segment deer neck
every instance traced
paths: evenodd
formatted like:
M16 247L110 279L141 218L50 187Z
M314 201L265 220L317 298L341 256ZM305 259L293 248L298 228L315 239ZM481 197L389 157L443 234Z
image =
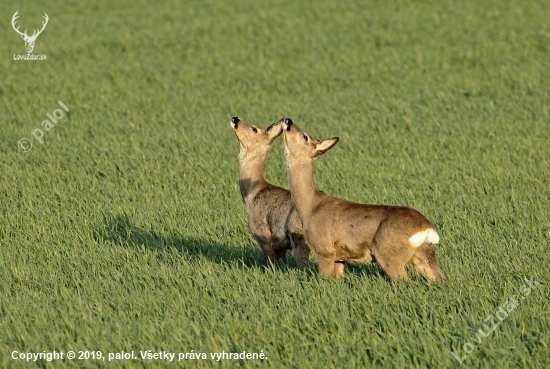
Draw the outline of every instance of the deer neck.
M267 152L249 153L241 151L239 158L239 181L240 191L244 201L248 205L255 196L267 183L264 177L263 173Z
M306 219L309 219L315 205L315 199L318 192L314 182L313 167L313 161L307 163L291 164L289 167L289 174L290 188L293 201L299 216L303 223L307 223Z

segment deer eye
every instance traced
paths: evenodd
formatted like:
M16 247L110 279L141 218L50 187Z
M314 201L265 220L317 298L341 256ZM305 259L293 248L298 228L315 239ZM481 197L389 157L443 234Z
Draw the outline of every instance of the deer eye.
M252 129L254 133L257 133L257 128L253 127Z
M308 139L307 135L303 135L303 138L307 143Z

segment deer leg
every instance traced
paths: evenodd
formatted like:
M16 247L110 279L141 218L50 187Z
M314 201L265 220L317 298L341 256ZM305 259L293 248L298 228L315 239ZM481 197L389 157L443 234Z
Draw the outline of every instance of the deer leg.
M267 266L271 266L275 263L276 257L275 253L270 243L266 241L261 239L257 239L258 242L261 249L263 253L263 265L267 267Z
M379 255L377 254L375 255L377 262L387 275L391 279L401 279L406 281L409 279L404 267L405 263L397 260L392 260L392 258L385 255Z
M280 265L285 261L286 257L286 249L282 249L275 251L275 263L278 265Z
M391 280L402 280L407 281L410 279L409 278L404 267L404 265L397 265L392 264L388 265L381 265L383 269Z
M265 253L264 251L264 257L263 264L265 267L269 267L274 265L275 263L275 255L270 253Z
M423 244L417 249L411 258L409 262L418 273L433 281L444 280L445 278L441 272L436 259L436 245L430 244Z
M344 272L345 262L340 260L335 261L335 262L333 274L335 278L338 278L342 276Z
M375 258L377 262L387 275L391 279L401 279L405 281L409 279L405 269L405 263L410 259L412 252L405 254L397 255L392 252L392 250L387 250L381 251L378 248L374 253Z
M295 260L299 268L303 268L308 262L309 258L310 250L303 236L298 235L290 233L290 238Z
M416 250L409 244L408 240L399 241L394 238L392 230L381 226L377 232L372 247L372 252L377 262L392 281L393 279L409 280L407 273L405 269L405 264L409 261Z
M335 262L334 258L330 257L325 257L318 254L316 254L316 261L318 265L318 269L319 275L324 276L334 276Z

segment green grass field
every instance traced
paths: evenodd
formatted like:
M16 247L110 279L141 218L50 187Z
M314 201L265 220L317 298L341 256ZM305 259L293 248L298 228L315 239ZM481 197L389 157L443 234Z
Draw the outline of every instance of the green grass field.
M289 1L167 1L157 5L146 1L93 2L4 0L0 5L0 298L0 367L211 368L254 367L279 368L544 368L550 366L550 206L550 3L546 1ZM316 186L329 194L360 202L405 205L418 209L435 224L441 237L437 258L447 281L430 284L409 270L412 282L389 282L378 265L349 265L342 280L318 278L313 258L305 270L299 270L289 256L289 267L265 270L261 265L261 252L247 231L245 208L238 189L238 143L228 123L233 114L264 127L287 115L315 138L341 137L340 143L315 163ZM26 54L24 44L9 23L18 9L20 30L40 28L44 12L50 19L36 43L34 54L47 54L47 61L14 61L14 55ZM289 188L280 138L265 164L267 180ZM59 100L70 110L39 142L31 135L59 107ZM12 355L63 351L64 360L27 362ZM267 359L211 359L210 353L262 353ZM140 358L145 350L176 353L174 361ZM135 352L136 359L108 361L108 353ZM100 351L105 359L78 360L79 351ZM27 137L33 145L28 153L18 149L18 141ZM202 358L178 361L178 355L193 352ZM527 295L525 278L538 282ZM77 354L75 361L65 358L69 350Z

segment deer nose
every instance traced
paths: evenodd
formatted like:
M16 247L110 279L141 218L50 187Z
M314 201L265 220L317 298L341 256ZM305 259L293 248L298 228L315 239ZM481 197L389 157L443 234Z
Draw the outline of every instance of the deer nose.
M240 118L239 118L235 116L231 118L231 124L234 129L236 129L238 126L239 121L240 123Z
M289 131L291 126L293 123L292 119L290 118L285 118L283 124L283 126L284 130Z

